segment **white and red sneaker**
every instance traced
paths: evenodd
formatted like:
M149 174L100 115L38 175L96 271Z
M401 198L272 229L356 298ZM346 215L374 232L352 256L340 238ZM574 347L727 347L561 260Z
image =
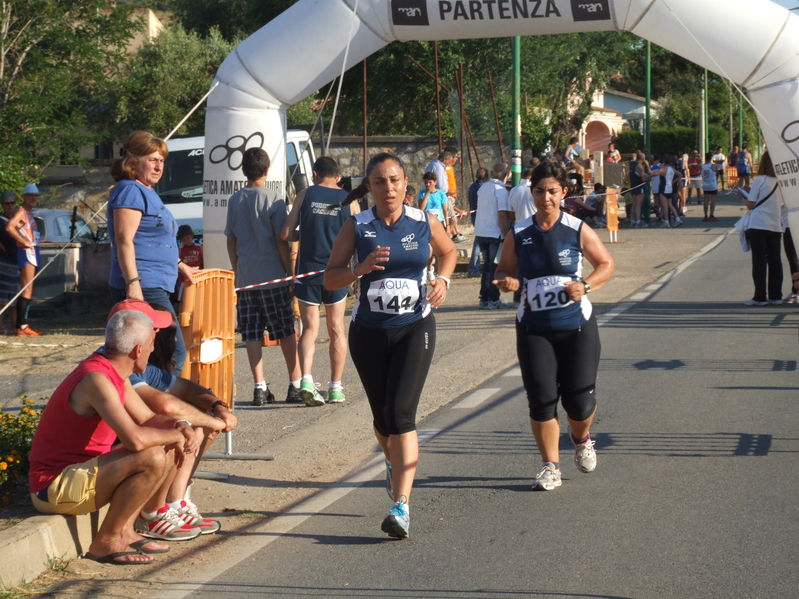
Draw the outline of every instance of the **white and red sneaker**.
M137 518L134 525L135 530L143 536L154 539L173 541L189 540L195 538L200 535L202 531L199 527L193 526L188 524L182 520L176 510L172 509L167 505L165 505L156 512L156 517L152 519L146 519L140 514Z
M211 534L216 532L221 529L221 524L217 521L203 518L197 509L196 505L190 501L182 500L180 508L174 510L182 521L187 525L199 528L202 534Z

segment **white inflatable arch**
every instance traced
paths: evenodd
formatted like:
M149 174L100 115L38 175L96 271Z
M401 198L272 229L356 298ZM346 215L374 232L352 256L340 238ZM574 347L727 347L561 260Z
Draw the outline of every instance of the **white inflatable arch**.
M788 206L792 232L799 229L799 16L770 0L301 0L240 44L223 62L214 81L220 84L209 97L206 120L204 179L204 224L207 266L229 267L223 234L227 198L245 179L240 170L242 150L255 146L264 147L272 161L268 185L284 190L286 108L313 93L340 74L346 53L346 69L393 41L458 39L521 36L595 31L626 30L674 52L745 87L756 110Z

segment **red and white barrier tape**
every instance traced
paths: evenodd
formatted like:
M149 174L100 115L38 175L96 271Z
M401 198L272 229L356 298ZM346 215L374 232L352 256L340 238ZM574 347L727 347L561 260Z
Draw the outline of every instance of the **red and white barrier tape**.
M235 292L257 288L265 286L294 280L319 274L326 272L323 270L319 270L288 277L277 279L271 280L266 282L245 286L233 289Z

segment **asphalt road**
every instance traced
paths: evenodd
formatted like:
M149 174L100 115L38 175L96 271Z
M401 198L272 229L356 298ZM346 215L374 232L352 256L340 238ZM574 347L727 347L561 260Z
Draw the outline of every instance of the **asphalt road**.
M601 319L603 352L598 390L599 409L592 435L597 440L598 470L588 475L577 472L565 431L561 441L564 486L550 493L532 493L529 485L540 463L530 431L521 380L515 368L489 379L428 415L419 425L425 436L411 507L411 539L390 541L380 530L380 522L391 505L383 487L383 470L378 458L352 476L265 523L254 526L223 560L166 590L165 597L427 597L438 598L529 597L576 598L745 597L796 597L799 586L796 501L799 460L796 401L797 305L745 308L741 302L752 290L735 237L731 237L663 282L648 285Z

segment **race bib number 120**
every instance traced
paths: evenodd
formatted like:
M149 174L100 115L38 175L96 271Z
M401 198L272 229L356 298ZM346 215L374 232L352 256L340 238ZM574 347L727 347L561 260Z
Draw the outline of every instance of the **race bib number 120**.
M541 311L555 309L564 307L574 303L570 297L565 283L572 281L570 277L554 276L548 277L541 277L527 281L527 300L531 311Z
M409 279L395 279L384 279L372 282L367 294L372 311L395 315L413 312L419 297L419 287L416 281Z

